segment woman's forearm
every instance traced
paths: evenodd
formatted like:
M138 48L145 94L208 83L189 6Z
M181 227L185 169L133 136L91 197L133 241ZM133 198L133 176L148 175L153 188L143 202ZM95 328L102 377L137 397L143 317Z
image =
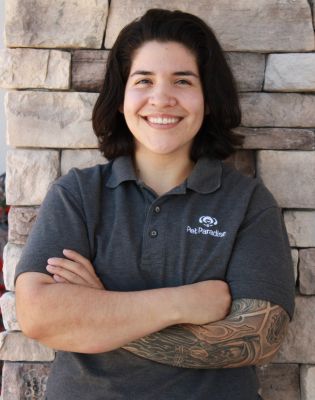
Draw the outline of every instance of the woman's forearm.
M125 349L139 356L161 363L178 367L202 369L221 368L230 368L267 363L275 354L282 342L289 318L287 314L280 306L272 305L266 301L251 299L234 300L230 315L226 319L202 326L190 325L179 325L170 327L128 344Z
M16 285L17 315L22 329L26 335L38 340L50 347L60 350L88 353L99 353L113 350L135 340L161 330L172 325L183 323L202 324L222 318L227 314L230 306L230 297L227 284L220 281L209 281L173 288L167 288L129 292L118 292L96 289L76 284L62 283L55 283L52 277L39 273L30 272L19 275Z

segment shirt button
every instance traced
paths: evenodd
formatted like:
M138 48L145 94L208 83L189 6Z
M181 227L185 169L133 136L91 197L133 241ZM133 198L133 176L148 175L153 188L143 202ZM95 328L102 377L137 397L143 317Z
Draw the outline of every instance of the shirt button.
M150 231L150 237L153 238L157 237L158 235L158 234L157 230L154 230Z
M156 206L154 209L155 213L160 213L161 209L160 206Z

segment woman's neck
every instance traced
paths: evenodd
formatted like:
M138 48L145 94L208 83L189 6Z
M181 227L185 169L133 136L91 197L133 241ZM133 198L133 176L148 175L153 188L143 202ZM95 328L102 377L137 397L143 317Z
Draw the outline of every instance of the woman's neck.
M152 155L152 153L146 155L141 153L141 155L136 153L135 158L135 166L138 177L148 186L156 192L160 196L166 193L183 182L190 174L195 164L188 158L177 158L171 155Z

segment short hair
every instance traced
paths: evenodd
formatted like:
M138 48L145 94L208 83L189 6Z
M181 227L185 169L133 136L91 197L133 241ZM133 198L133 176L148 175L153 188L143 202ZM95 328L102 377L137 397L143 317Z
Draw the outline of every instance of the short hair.
M236 146L242 143L242 136L230 131L241 123L241 114L235 81L222 49L212 30L206 23L196 16L182 11L172 11L161 9L150 9L141 17L133 21L122 29L109 53L104 81L102 89L94 107L92 118L93 128L98 139L99 147L104 156L110 160L123 155L133 155L135 150L133 137L120 110L123 104L125 88L131 68L132 58L136 50L148 41L169 42L167 41L177 42L185 46L195 55L199 71L205 103L209 111L205 116L201 127L195 137L191 146L190 158L194 161L203 156L224 159L235 152Z

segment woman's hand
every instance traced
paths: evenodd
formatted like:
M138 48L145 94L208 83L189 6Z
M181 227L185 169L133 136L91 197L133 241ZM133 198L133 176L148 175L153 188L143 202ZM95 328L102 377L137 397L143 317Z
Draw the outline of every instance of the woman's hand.
M96 274L93 266L90 261L78 253L72 250L63 250L63 254L64 254L66 258L56 258L54 257L47 260L48 264L46 268L49 273L51 273L56 283L67 283L90 287L97 289L105 290L105 288L101 281Z

